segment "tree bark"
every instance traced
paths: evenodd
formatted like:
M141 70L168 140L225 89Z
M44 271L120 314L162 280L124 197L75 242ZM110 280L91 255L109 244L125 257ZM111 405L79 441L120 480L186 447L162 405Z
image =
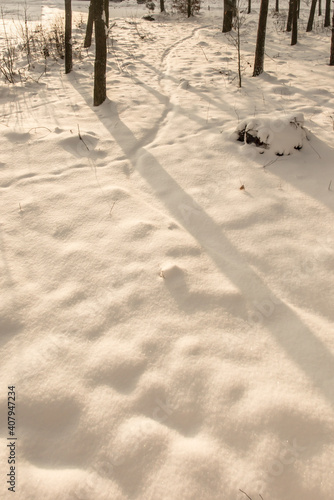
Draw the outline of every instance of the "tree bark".
M160 0L160 12L165 12L165 9L164 0Z
M187 16L188 18L191 17L192 13L192 9L191 0L187 0Z
M86 33L84 43L84 48L88 48L91 46L94 18L94 1L96 0L92 0L90 1L89 10L87 24Z
M333 11L332 23L332 27L331 32L332 30L331 37L331 48L330 59L330 63L329 63L332 67L334 64L334 13Z
M256 46L254 67L253 76L257 76L263 73L264 63L265 44L266 32L267 19L268 13L269 0L261 0L259 19L258 29L257 34L257 41Z
M276 0L275 5L275 12L279 12L279 0Z
M106 23L107 29L109 26L109 0L104 0L104 7Z
M321 0L319 0L319 4L318 15L321 16L322 14L322 7Z
M330 25L330 15L331 3L330 5L331 0L326 0L325 9L325 14L324 27L329 27Z
M293 0L289 0L289 8L288 13L287 26L286 31L289 32L292 30L292 26L293 8Z
M224 15L222 32L224 33L229 32L232 30L233 22L233 17L235 16L236 12L236 0L224 0Z
M317 0L312 0L310 11L306 32L308 32L312 31L313 26L314 18L316 7Z
M295 45L297 44L298 32L298 0L293 0L293 4L292 21L292 30L291 45Z
M94 18L96 52L95 56L94 77L94 106L98 106L104 102L106 98L106 65L107 61L106 26L103 16L104 12L104 0L94 0L95 6Z
M65 74L71 73L73 67L72 56L72 17L71 0L65 0Z
M251 12L251 0L248 0L248 5L247 14L250 14Z

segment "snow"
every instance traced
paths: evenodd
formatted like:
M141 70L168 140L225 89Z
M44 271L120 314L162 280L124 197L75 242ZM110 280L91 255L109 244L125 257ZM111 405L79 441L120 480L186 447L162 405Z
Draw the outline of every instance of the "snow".
M233 138L247 144L255 144L265 149L272 149L277 156L290 155L296 150L301 150L307 137L307 133L304 127L304 118L303 114L297 114L289 117L284 116L275 118L261 117L246 119L239 124L234 134Z
M288 34L278 29L278 19L269 17L264 75L252 78L258 6L242 26L243 88L237 89L237 55L230 36L221 33L221 5L212 2L195 20L157 14L154 22L143 21L144 7L130 1L111 5L112 30L108 58L108 100L100 107L92 107L93 48L77 57L85 26L73 29L74 72L64 76L63 61L49 58L46 67L36 62L29 78L12 86L1 81L0 98L1 283L0 322L2 424L0 454L2 467L1 498L10 498L4 477L7 472L7 385L15 385L17 393L17 499L22 500L92 499L187 500L245 500L245 493L255 500L330 500L334 485L332 461L333 453L334 396L333 283L334 248L333 223L333 69L328 66L329 40L326 30L300 34L298 46L290 47ZM234 132L246 123L271 135L268 149L236 141ZM32 23L44 15L45 23L63 10L63 3L55 0L46 6L35 0L28 4ZM87 15L88 2L73 1L74 19ZM9 24L19 2L7 4ZM307 18L307 5L302 3L302 19ZM302 137L303 147L298 151L293 147ZM293 116L302 127L289 125Z

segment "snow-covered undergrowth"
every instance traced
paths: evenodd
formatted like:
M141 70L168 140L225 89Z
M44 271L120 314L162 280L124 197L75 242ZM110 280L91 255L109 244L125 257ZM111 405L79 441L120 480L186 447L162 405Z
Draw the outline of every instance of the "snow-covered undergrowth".
M99 108L92 107L93 48L75 59L73 74L63 75L63 60L48 58L47 70L39 80L29 78L14 85L0 84L0 197L1 364L0 421L1 498L11 498L4 478L7 473L7 384L17 386L17 500L126 500L245 500L245 492L255 500L323 500L331 499L334 486L332 460L334 444L333 238L333 69L328 66L329 39L325 33L301 34L298 46L290 48L288 36L269 18L265 75L251 78L258 12L251 13L242 31L243 88L237 89L235 48L229 36L221 34L221 11L212 4L209 14L189 21L166 15L148 23L131 14L137 5L129 3L130 15L122 18L114 8L108 58L108 100ZM232 132L248 117L296 116L303 113L308 137L294 154L276 157L273 148L265 149L230 140ZM75 28L78 45L85 28ZM87 2L77 2L74 8L87 9ZM54 8L62 9L64 3L53 1ZM302 2L302 20L308 12Z
M246 144L253 144L265 149L271 149L277 156L290 155L295 150L301 150L303 146L304 142L307 138L307 133L304 127L304 118L303 114L296 114L289 117L284 116L275 118L267 117L260 117L243 120L238 126L233 136L233 138Z

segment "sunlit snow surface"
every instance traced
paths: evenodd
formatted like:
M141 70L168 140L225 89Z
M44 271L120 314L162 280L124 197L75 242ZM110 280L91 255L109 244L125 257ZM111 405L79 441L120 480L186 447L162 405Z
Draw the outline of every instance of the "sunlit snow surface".
M0 273L1 289L0 314L1 498L12 498L4 479L8 471L7 385L17 386L17 500L241 500L246 498L269 500L328 500L333 497L334 405L333 272L334 260L333 69L329 67L329 34L318 28L311 35L301 32L298 45L291 48L289 35L281 30L285 21L269 17L265 66L266 74L251 78L259 6L244 22L241 35L242 45L243 89L237 89L236 52L230 36L221 33L221 5L205 2L202 15L195 19L156 15L155 23L140 20L146 9L134 3L111 4L111 37L108 50L108 99L99 109L92 106L94 51L81 49L88 2L74 1L74 72L65 77L62 60L49 58L44 75L44 61L35 61L26 78L14 86L0 82L0 156ZM275 151L237 142L232 134L244 120L266 117L268 131L274 134L280 124L272 119L303 115L307 132L302 149L277 157ZM30 22L52 23L53 16L62 12L63 1L29 2ZM8 29L19 21L14 15L20 2L2 2ZM302 3L301 27L309 9ZM23 53L19 62L22 72L27 63Z

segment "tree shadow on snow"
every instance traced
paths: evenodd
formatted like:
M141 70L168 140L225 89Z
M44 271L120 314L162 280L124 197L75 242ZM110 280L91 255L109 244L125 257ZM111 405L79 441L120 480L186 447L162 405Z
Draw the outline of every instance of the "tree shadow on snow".
M261 278L240 254L237 249L224 234L219 226L169 174L151 153L145 149L132 132L122 121L117 111L117 105L108 100L98 108L92 108L86 96L81 94L89 107L95 111L97 117L119 146L137 171L151 188L152 192L165 206L169 213L198 243L206 252L220 271L225 276L237 287L241 294L239 316L245 323L245 331L251 333L254 325L250 312L254 307L254 303L269 302L273 305L273 309L260 326L270 331L282 348L295 364L304 372L311 382L328 400L334 407L334 396L332 388L326 381L330 379L334 380L334 356L289 305L279 300L262 280Z
M302 149L293 153L291 156L284 157L284 161L274 162L266 168L270 172L285 182L294 186L297 190L301 191L334 211L334 150L321 140L308 131L309 141L306 140ZM281 187L284 189L284 182ZM259 164L263 162L263 157L262 162L258 161Z

